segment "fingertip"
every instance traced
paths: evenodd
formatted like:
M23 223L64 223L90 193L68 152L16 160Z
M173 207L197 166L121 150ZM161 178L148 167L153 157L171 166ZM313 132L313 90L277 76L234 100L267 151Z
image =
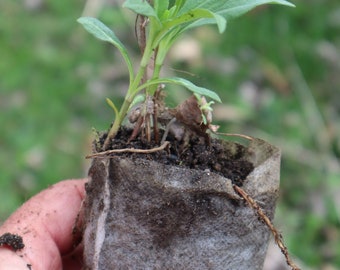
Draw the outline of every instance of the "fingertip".
M29 270L30 268L30 264L29 264L21 257L14 252L4 247L0 247L0 270L10 270L8 269L15 270Z

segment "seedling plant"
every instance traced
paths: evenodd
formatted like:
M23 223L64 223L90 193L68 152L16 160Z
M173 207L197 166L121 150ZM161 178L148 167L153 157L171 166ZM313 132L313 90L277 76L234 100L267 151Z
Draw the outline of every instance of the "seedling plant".
M161 98L164 84L175 84L186 88L192 92L196 98L198 106L201 112L201 123L205 130L209 128L211 119L211 105L215 102L221 102L220 98L214 91L198 86L183 78L175 77L161 77L160 72L167 55L172 46L181 36L185 32L196 27L212 24L216 24L220 34L225 31L228 20L235 18L260 5L269 3L294 6L286 0L228 0L224 1L218 0L207 0L203 1L191 0L126 0L122 6L137 14L135 29L138 42L142 54L138 69L135 72L133 62L126 48L112 30L96 18L82 17L77 20L85 29L99 39L111 43L119 50L126 64L129 75L129 86L120 109L111 99L107 98L107 102L114 111L115 117L103 146L103 150L107 149L119 130L125 117L134 105L140 103L138 118L134 133L138 133L140 127L144 125L146 137L150 140L150 126L154 127L155 140L158 141L157 118L155 107ZM207 103L206 98L212 100ZM149 75L147 70L152 70Z
M203 87L198 86L183 78L177 77L161 77L160 72L168 53L172 46L181 36L185 32L197 27L213 24L217 26L219 32L224 33L228 20L235 18L262 4L279 4L287 6L295 6L286 0L207 0L203 1L191 0L126 0L122 6L137 14L135 29L137 39L141 52L141 57L139 65L136 71L132 60L126 48L111 29L96 18L84 17L78 19L85 29L99 39L111 43L119 50L126 64L129 75L129 85L123 103L119 108L111 99L107 98L107 102L114 112L115 118L102 146L98 147L103 152L92 154L92 158L98 156L121 152L149 153L164 149L170 143L165 141L169 125L175 121L179 121L198 135L205 138L209 142L207 130L216 131L216 126L211 125L212 103L222 101L217 93ZM129 140L135 139L142 129L147 141L151 140L151 128L153 128L153 138L156 144L161 142L161 146L150 149L136 149L132 148L108 150L121 127L124 120L129 113L129 122L134 123L134 129ZM174 84L186 88L194 94L171 111L172 118L167 119L167 124L161 141L160 139L158 129L158 122L162 122L165 115L161 115L164 97L163 93L166 84ZM287 250L282 241L282 237L273 226L270 220L254 200L240 187L234 185L234 190L254 209L258 216L267 226L274 236L276 242L285 256L288 265L293 269L300 269L291 261ZM134 109L138 103L138 110Z

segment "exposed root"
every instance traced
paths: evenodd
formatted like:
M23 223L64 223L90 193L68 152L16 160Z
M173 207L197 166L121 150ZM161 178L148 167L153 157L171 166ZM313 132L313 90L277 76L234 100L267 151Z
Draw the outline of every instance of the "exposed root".
M143 122L144 122L144 117L141 115L140 115L135 126L133 131L129 139L128 138L128 143L135 139L137 137L141 130Z
M246 139L251 141L255 139L254 138L246 135L233 133L226 133L216 132L212 132L217 135L227 136L238 137Z
M169 132L171 126L176 120L176 118L175 117L171 119L169 123L168 123L166 127L161 141L161 145L165 142Z
M279 233L265 213L263 211L259 205L241 188L235 185L233 185L234 190L244 199L246 200L250 207L254 209L259 217L268 227L272 233L275 241L284 256L285 256L287 265L291 267L292 269L293 270L302 270L298 267L297 267L291 259L287 248L284 244L282 235Z
M161 146L149 149L138 149L132 148L116 149L105 151L89 155L88 154L85 158L87 159L92 158L104 157L102 158L109 158L110 156L109 157L110 154L119 153L124 153L128 152L133 153L138 153L147 154L152 153L163 150L168 146L169 146L170 142L169 141L165 141Z

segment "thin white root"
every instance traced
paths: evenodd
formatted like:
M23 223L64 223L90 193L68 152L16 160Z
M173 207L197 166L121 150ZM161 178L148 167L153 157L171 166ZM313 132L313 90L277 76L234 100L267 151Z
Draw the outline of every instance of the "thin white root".
M149 149L138 149L132 148L116 149L105 151L89 155L88 155L85 157L86 159L100 157L110 157L109 155L116 153L123 153L127 152L134 153L140 153L145 154L152 153L163 150L171 143L169 141L165 141L161 146Z

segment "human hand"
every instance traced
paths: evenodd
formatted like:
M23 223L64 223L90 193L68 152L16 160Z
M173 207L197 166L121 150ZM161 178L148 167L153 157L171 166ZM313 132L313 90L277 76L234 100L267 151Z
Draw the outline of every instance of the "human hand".
M82 245L74 247L73 228L85 194L84 186L86 179L79 180L68 180L60 182L37 194L25 203L7 219L0 228L0 236L6 233L16 234L22 237L25 247L16 251L11 250L6 245L0 247L0 270L51 270L70 269L74 270L81 269L82 263Z

